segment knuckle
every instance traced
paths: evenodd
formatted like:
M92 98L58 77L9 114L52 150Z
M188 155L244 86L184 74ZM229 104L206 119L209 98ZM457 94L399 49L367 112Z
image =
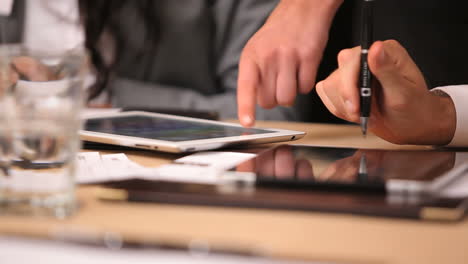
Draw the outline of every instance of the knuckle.
M264 45L256 49L255 50L255 51L258 57L263 60L271 60L276 58L284 51L282 51L288 49L281 45L277 46L269 45Z
M309 61L315 61L321 58L321 54L318 48L314 47L310 46L312 47L303 48L299 53L302 60Z
M262 61L266 63L271 63L275 61L277 57L278 51L275 49L267 49L269 50L262 51L258 53L258 58L259 56L260 61Z
M278 54L283 57L290 59L294 58L296 54L295 49L289 45L283 44L279 46L278 45L277 52Z

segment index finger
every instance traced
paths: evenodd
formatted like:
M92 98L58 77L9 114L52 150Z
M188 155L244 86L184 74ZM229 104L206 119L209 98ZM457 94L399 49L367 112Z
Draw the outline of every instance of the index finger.
M238 109L238 117L240 122L243 126L250 127L254 125L255 119L256 95L256 91L259 84L259 71L258 67L254 61L249 58L241 58L239 65L238 89L237 93Z

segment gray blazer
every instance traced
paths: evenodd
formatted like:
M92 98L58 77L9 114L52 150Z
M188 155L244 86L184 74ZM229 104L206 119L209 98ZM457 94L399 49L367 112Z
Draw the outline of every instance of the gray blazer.
M136 12L132 0L127 3L118 26L117 39L122 50L119 54L115 72L108 87L113 105L120 107L149 107L217 111L221 118L237 118L236 86L238 71L238 63L241 52L248 39L258 30L277 3L277 0L215 0L210 4L204 0L158 0L155 12L159 13L160 36L156 47L144 55L141 51L145 42L144 33L145 23ZM19 41L22 35L21 31L24 12L24 0L16 0L12 16L7 21L4 17L0 22L7 23L8 31L8 41ZM279 107L271 110L257 109L257 118L265 120L298 120L294 109Z

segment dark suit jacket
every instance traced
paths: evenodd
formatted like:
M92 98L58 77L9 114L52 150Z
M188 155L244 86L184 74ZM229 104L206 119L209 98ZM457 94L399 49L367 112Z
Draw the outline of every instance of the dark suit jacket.
M376 40L396 39L404 46L420 68L426 79L429 88L440 86L456 84L468 84L468 1L432 0L375 0L375 14L374 35ZM359 45L360 0L346 0L336 15L330 34L329 42L322 61L317 80L325 79L337 66L336 57L339 50ZM302 100L303 104L301 113L303 118L310 121L331 122L339 122L339 120L331 115L322 104L314 90L307 98Z

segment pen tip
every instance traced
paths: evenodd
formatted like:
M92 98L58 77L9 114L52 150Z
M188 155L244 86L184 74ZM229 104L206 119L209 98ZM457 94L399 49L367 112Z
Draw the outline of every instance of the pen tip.
M364 137L366 137L367 133L367 129L368 119L367 117L362 117L360 118L361 124L360 123L361 127L361 130Z

